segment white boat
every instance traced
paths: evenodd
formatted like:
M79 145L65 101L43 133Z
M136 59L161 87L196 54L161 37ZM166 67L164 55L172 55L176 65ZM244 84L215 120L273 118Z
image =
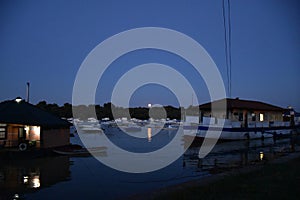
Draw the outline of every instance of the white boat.
M103 130L100 128L91 126L89 127L84 127L80 129L81 131L88 132L96 132L103 133Z
M103 133L103 130L102 130L100 125L97 120L97 122L86 121L88 122L81 122L76 124L76 126L79 130L78 131L86 132L87 133L91 132L96 133L94 132Z
M58 148L51 150L55 153L60 155L75 156L90 156L91 154L99 156L99 155L106 156L106 147L102 147L84 148L77 149L71 148L67 148L67 147L65 148Z
M139 132L143 129L141 127L135 124L128 124L128 126L123 127L125 131L130 132Z

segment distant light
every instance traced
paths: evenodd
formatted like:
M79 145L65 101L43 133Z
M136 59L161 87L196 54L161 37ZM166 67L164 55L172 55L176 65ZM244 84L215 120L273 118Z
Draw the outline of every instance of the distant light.
M151 102L150 104L149 102L148 107L151 108L152 106Z
M260 152L260 160L262 161L264 157L264 153L262 152Z
M18 103L22 101L22 98L20 97L18 97L14 100Z
M24 176L23 179L23 183L26 184L28 183L28 179L29 177L28 176Z

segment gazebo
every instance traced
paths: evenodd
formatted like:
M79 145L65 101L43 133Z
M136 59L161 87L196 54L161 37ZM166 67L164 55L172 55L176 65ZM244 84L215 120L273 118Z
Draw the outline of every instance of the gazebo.
M37 148L49 148L61 146L68 145L70 141L70 131L69 129L71 124L67 121L60 118L25 101L20 98L15 98L17 99L5 101L0 104L0 146L5 148L12 147L17 147L21 150L26 150L30 146Z

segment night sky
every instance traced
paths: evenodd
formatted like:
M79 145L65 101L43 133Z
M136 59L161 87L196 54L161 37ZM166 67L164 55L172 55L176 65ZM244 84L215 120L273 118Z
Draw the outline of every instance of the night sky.
M57 0L41 1L8 1L0 0L0 101L14 98L18 96L26 98L26 81L31 83L30 101L35 104L42 100L52 103L62 104L67 102L71 103L73 86L77 71L88 53L101 42L118 33L129 29L141 27L162 27L176 30L188 35L202 45L214 60L226 84L227 84L223 21L221 0L193 1L172 0L172 1L64 1ZM296 0L243 0L231 0L232 80L232 97L236 98L258 100L284 107L291 105L300 112L300 11L300 3ZM134 66L152 62L161 63L171 66L185 76L195 88L200 104L209 101L209 94L201 76L196 74L188 62L175 55L164 51L147 49L129 53L116 60L107 70L99 82L95 103L102 104L109 101L113 87L120 77ZM130 106L146 106L148 102L178 106L176 98L167 88L157 85L146 85L137 90L132 97L130 102ZM192 98L190 94L186 94L187 98Z

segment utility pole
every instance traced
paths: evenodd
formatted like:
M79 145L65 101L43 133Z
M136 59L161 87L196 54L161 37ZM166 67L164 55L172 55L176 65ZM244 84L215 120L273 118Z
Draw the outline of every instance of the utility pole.
M30 84L31 83L27 82L27 91L26 92L27 96L26 100L29 104L29 92Z

